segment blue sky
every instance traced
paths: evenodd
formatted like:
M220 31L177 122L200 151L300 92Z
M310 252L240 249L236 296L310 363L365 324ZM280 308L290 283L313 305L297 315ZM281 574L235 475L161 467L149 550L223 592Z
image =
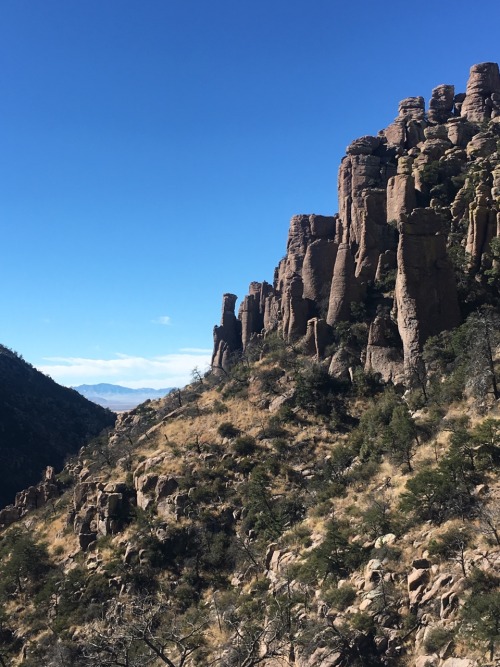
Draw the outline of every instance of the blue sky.
M450 82L463 92L471 64L488 60L500 61L500 5L497 1L440 3L421 2L416 6L394 1L270 0L0 0L0 222L2 227L0 341L65 385L108 381L129 386L173 386L188 382L192 368L205 366L212 343L212 327L219 320L222 293L228 291L243 297L251 280L272 280L274 267L284 253L289 218L296 213L335 213L337 168L347 144L359 135L376 133L396 116L398 100L410 95L429 97L433 86Z

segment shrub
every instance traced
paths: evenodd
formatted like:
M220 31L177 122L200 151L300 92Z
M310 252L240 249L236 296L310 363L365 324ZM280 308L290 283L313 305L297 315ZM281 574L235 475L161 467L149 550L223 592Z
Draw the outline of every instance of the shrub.
M324 541L317 547L310 552L304 571L308 577L313 577L313 579L326 581L330 575L335 581L348 575L366 560L367 555L359 544L349 541L351 530L348 522L332 519L328 525Z
M471 595L464 606L462 611L463 625L463 631L467 634L471 634L474 638L486 643L490 651L490 655L493 656L496 646L500 641L500 591L491 591L480 595Z
M0 557L4 556L4 563L0 570L0 597L16 593L25 593L34 594L44 585L44 581L48 574L55 569L50 560L46 545L36 543L30 534L14 531L5 538L1 546Z
M213 405L213 409L214 413L219 414L223 414L228 412L228 408L223 402L216 400Z
M465 557L465 552L471 541L471 534L470 530L463 528L452 527L437 539L430 542L428 550L431 556L437 556L445 560L453 560L460 564L464 577L466 576Z
M441 470L425 470L418 473L406 483L406 490L402 495L400 507L403 512L414 512L422 521L429 520L439 524L449 515L454 513L450 502L455 494L455 489L452 480Z
M352 605L356 598L356 591L351 585L346 585L339 588L334 588L327 591L322 596L326 604L340 611L344 611L348 607Z
M473 486L480 483L482 479L481 474L471 466L469 461L463 457L462 453L456 451L452 448L435 469L421 471L408 481L400 503L400 509L404 512L411 512L422 521L429 520L437 524L441 523L446 519L458 517L464 519L469 515L477 499L470 493Z
M314 365L302 373L297 376L296 385L296 400L297 406L315 415L326 416L331 416L333 412L338 413L345 414L345 407L340 395L344 388L342 384L329 375L327 369L319 365Z
M423 646L427 654L438 653L447 643L451 641L454 635L449 629L441 627L434 627L427 632L423 643Z
M240 456L249 456L254 453L256 449L256 445L255 440L252 436L240 436L234 441L233 445L233 449L234 453Z
M217 430L219 435L224 438L235 438L240 434L240 430L234 426L231 422L222 422L219 426Z

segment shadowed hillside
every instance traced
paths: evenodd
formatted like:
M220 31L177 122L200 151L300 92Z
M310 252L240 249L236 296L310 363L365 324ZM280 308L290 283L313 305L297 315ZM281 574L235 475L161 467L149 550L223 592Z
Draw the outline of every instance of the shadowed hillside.
M73 454L90 438L105 428L114 426L115 415L89 401L73 390L62 387L27 363L18 354L0 345L0 507L12 502L16 493L25 487L38 481L45 466L50 465L60 469L69 454Z

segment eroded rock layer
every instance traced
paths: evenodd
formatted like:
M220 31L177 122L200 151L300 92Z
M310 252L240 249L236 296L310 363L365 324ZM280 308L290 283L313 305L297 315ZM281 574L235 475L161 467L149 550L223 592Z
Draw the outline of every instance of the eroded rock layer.
M231 354L247 348L255 336L277 330L288 343L302 342L304 349L321 360L327 351L338 357L341 352L332 345L339 322L359 321L367 328L367 342L353 362L389 381L408 384L419 367L423 345L429 337L456 326L462 319L456 276L467 276L484 290L492 289L491 271L498 263L493 244L500 231L500 72L496 63L484 63L472 66L466 92L457 94L453 85L440 84L432 92L427 108L423 96L408 97L400 102L396 119L376 136L365 135L349 144L339 169L338 182L339 213L335 216L297 215L291 219L286 255L275 271L274 283L252 283L241 305L238 320L234 317L234 300L229 303L225 294L223 324L215 330L214 368L225 366ZM324 361L332 366L330 357Z

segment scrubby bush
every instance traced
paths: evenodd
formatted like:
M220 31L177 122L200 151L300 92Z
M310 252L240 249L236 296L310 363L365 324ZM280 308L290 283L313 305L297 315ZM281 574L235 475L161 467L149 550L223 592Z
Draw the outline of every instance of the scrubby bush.
M236 455L241 456L250 456L255 452L256 448L256 444L255 439L251 436L246 435L244 436L240 436L235 439L233 443L233 450Z
M332 588L323 593L322 597L326 604L327 604L331 607L340 611L344 611L348 607L352 605L356 598L356 591L351 585L345 585L340 588Z
M217 431L220 436L224 438L235 438L240 434L240 430L234 426L231 422L223 422L218 427Z
M454 635L452 631L448 628L438 627L434 627L427 632L424 639L423 646L427 654L437 653L447 644L451 641Z
M478 482L479 478L466 468L463 459L449 456L444 458L436 469L429 469L420 471L406 483L406 490L402 495L400 509L404 512L410 512L421 521L430 520L438 525L447 519L457 517L464 518L469 515L475 503L475 499L471 492L472 484Z
M296 380L296 405L311 414L326 417L330 417L333 415L337 418L345 415L345 402L341 395L346 387L343 384L329 375L328 371L325 367L318 365L314 365L297 375Z
M16 530L5 536L0 544L0 599L17 594L23 594L34 595L43 587L45 579L56 568L51 561L45 544L36 542L31 534Z
M300 574L301 578L309 583L320 582L324 583L331 577L336 581L347 576L361 565L367 558L368 554L358 543L350 541L351 529L348 522L335 519L331 519L328 525L324 541L310 552Z
M449 529L437 539L431 540L428 549L430 555L439 557L444 560L452 560L456 562L460 565L464 577L467 576L465 556L465 552L471 542L472 536L470 529L463 527L452 527Z

